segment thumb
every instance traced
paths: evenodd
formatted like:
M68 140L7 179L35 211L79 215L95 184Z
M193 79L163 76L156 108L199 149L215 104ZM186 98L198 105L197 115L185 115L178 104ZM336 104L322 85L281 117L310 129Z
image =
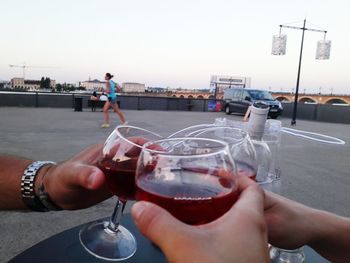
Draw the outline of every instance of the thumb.
M103 185L105 181L105 177L102 171L98 168L94 166L88 165L78 162L67 162L57 166L53 173L57 173L58 178L61 178L61 182L68 188L72 189L77 188L83 188L91 190L95 190L99 188Z
M188 226L175 218L168 212L162 208L156 205L149 202L141 201L134 204L131 210L131 213L138 227L143 234L152 241L160 247L165 253L170 250L174 248L175 242L179 242L179 239L186 236L186 233L189 233Z

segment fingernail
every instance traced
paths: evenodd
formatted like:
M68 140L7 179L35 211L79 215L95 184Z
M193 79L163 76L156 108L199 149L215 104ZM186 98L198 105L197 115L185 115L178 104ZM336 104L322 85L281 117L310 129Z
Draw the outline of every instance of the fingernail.
M94 185L96 181L97 175L98 177L98 172L94 171L96 172L91 173L88 178L88 186L89 188L93 188Z
M138 220L141 216L143 212L144 212L148 205L148 203L146 202L141 201L136 203L132 206L132 214L135 220Z

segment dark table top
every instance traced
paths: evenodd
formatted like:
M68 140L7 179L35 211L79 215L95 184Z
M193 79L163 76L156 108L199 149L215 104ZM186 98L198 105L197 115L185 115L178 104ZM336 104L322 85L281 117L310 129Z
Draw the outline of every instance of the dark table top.
M86 262L93 263L102 262L106 263L107 261L96 258L84 250L79 241L78 235L79 231L82 226L80 225L57 234L37 244L26 250L9 261L9 263L16 263L33 262L38 263L42 262L49 263L63 263L67 262L76 263ZM147 239L139 232L129 214L123 215L122 223L135 237L137 241L137 251L134 256L127 260L123 261L129 263L129 262L162 263L167 261L160 249ZM306 262L311 263L326 263L327 261L321 257L310 248L306 247L304 251L306 255Z

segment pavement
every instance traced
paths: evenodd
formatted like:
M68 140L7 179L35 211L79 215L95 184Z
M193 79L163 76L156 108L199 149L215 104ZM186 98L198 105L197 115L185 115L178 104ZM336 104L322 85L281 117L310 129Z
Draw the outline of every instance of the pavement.
M336 137L345 141L346 145L333 145L311 141L286 134L282 136L281 156L282 183L281 194L289 198L313 207L326 210L345 216L350 216L350 174L349 170L350 142L350 125L297 120L297 129L316 132ZM114 128L101 129L102 113L86 111L82 112L75 112L70 109L0 107L0 154L14 155L37 160L45 160L62 161L67 159L92 144L104 141ZM96 219L109 216L115 203L115 197L90 208L76 211L65 211L44 213L4 211L0 211L0 262L5 262L19 253L42 240L71 227ZM212 123L216 118L227 117L232 120L241 120L241 116L227 116L223 113L191 112L134 111L128 110L125 114L130 124L154 131L164 136L188 126L204 123ZM111 119L112 126L120 123L114 114ZM289 127L290 119L281 119L284 126Z

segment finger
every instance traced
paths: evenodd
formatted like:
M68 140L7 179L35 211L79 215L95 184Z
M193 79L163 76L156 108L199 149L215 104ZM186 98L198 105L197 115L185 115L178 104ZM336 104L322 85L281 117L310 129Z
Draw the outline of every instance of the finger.
M88 165L81 163L69 162L58 166L56 169L57 176L61 176L61 182L68 188L84 188L92 190L95 190L103 186L105 182L105 177L102 171L98 168L94 166Z
M135 146L130 149L125 155L129 157L132 157L139 156L140 153L142 149L142 146L149 141L148 139L140 137L132 137L134 138L129 138L129 140L136 144L140 146L140 147ZM161 146L156 144L152 144L148 147L147 147L148 149L153 150L163 150Z
M69 160L74 161L79 161L88 164L96 164L102 155L102 152L103 144L96 144L87 148Z
M242 191L238 200L235 205L235 207L244 208L248 208L253 209L262 213L263 215L264 203L264 191L255 183L250 179L247 177L243 177L238 180L241 188L239 189ZM253 182L252 184L246 181L250 181ZM245 181L247 182L242 182Z
M135 144L139 145L137 146L133 145L125 154L126 156L131 157L139 156L140 152L141 152L143 144L145 144L148 140L144 138L140 137L131 137L127 139L129 140Z
M277 195L269 191L265 191L265 196L264 209L266 210L274 206L276 202L276 197Z
M241 193L242 192L247 188L250 186L255 185L257 185L256 182L255 182L248 177L246 176L237 176L237 183L238 189Z
M163 251L167 251L167 249L173 249L173 244L174 246L176 240L178 243L180 238L188 236L190 231L189 227L172 216L172 215L162 208L149 202L141 201L132 206L131 213L138 227L142 233L160 247Z
M240 218L246 221L254 220L256 224L260 224L264 223L263 217L264 215L264 193L262 189L248 177L243 176L238 178L238 187L241 192L239 198L233 206L223 217L218 220L223 220L222 224L227 224L227 227L234 227L236 220L233 220L233 218ZM263 228L265 226L260 226Z

